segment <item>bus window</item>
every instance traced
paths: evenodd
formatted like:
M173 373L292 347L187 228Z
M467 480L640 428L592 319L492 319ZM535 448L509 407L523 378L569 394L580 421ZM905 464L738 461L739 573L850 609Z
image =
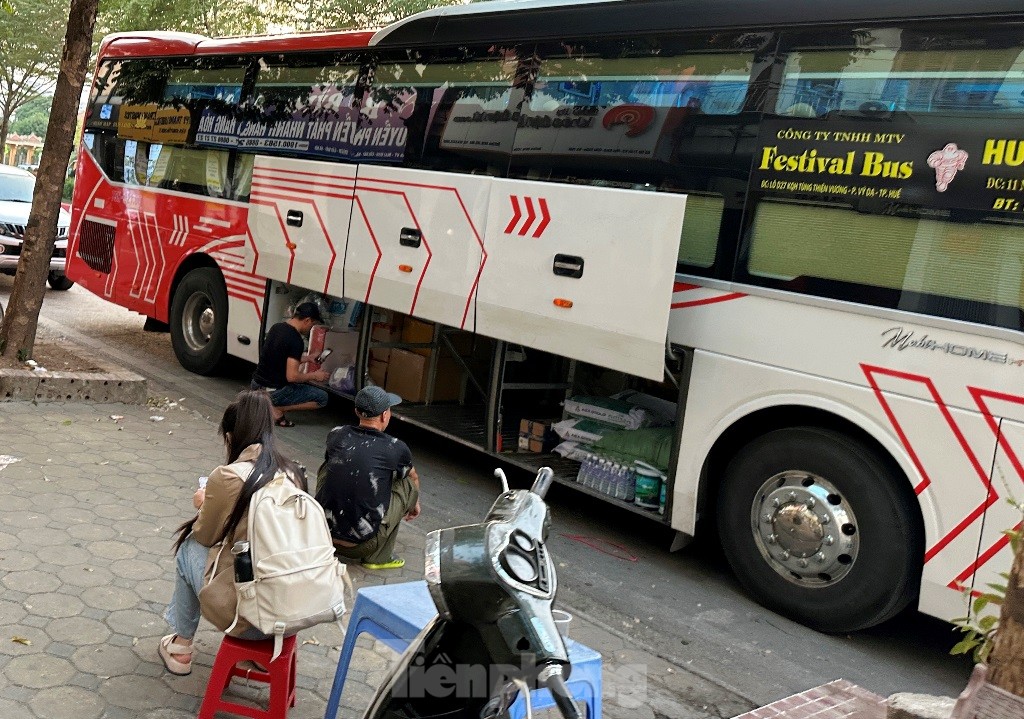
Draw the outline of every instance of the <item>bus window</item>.
M86 120L86 129L94 138L94 154L107 176L128 184L159 187L214 197L231 197L231 183L228 174L230 141L211 141L209 128L221 127L217 119L231 120L240 98L245 69L239 62L231 66L218 57L191 60L140 59L103 62L94 85ZM207 149L199 144L217 144L219 149Z
M720 226L724 208L724 198L719 195L712 195L689 193L688 195L680 243L678 261L682 265L687 265L702 268L710 268L715 262Z
M930 218L896 217L850 212L846 209L791 202L761 202L754 221L748 266L750 275L780 281L780 286L852 300L871 298L898 309L1021 329L1021 310L1024 306L1024 223L954 222L946 212Z
M1021 188L1012 147L998 138L1015 138L1024 104L1024 33L973 27L969 34L893 28L868 31L810 31L782 39L783 69L778 97L761 125L752 170L751 192L740 278L768 286L861 303L1022 330L1022 277L1024 226L1014 204Z
M373 154L382 141L367 130L366 118L360 113L358 94L360 71L359 60L352 55L331 53L308 56L282 56L262 58L256 79L253 104L258 113L255 118L242 120L236 130L239 148L245 152L280 154L302 157L324 157L345 161L358 162Z
M436 51L409 61L407 53L394 59L386 55L377 58L365 110L374 116L389 115L407 131L404 156L400 159L404 166L502 176L506 171L524 96L523 83L529 72L521 66L516 46Z
M1024 54L1021 47L1021 38L979 37L966 47L962 38L890 29L862 33L856 45L837 49L796 50L787 54L783 80L776 104L776 113L785 116L822 117L832 113L873 113L884 112L931 113L953 115L981 113L1012 116L1024 114Z
M715 276L719 238L733 246L739 231L742 200L750 168L752 140L757 134L758 112L750 108L764 81L758 79L759 55L769 44L768 36L752 33L742 36L723 35L678 39L568 41L539 47L535 84L517 129L510 176L653 191L689 193L679 250L677 271ZM733 253L723 252L723 261Z

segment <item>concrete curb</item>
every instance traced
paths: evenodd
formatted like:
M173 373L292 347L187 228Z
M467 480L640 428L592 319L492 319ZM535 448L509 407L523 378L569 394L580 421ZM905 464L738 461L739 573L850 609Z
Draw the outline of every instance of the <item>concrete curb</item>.
M117 403L141 405L146 403L148 392L146 379L128 371L108 368L105 372L81 372L37 371L18 369L0 369L0 402L21 401L50 402L81 401L99 403Z

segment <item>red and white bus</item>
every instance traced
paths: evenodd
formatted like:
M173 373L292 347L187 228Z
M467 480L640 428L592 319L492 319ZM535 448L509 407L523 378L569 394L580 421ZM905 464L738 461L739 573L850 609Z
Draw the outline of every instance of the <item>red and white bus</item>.
M555 463L561 481L593 495L601 490L575 482L581 447L550 455L543 421L584 405L617 413L626 401L674 410L668 426L603 434L608 427L569 423L614 457L642 455L668 471L663 516L609 496L608 501L671 526L683 538L716 528L740 582L763 603L822 631L845 631L880 623L914 601L922 612L949 619L966 614L965 590L982 590L1010 565L1006 531L1022 518L1007 499L1024 495L1024 214L1024 10L1008 0L843 3L668 0L529 1L448 7L414 16L382 30L226 39L163 33L117 35L103 41L78 161L68 275L90 291L168 326L182 365L209 374L227 354L256 361L262 333L304 297L322 302L329 315L335 389L346 395L371 380L405 395L400 417L525 466Z

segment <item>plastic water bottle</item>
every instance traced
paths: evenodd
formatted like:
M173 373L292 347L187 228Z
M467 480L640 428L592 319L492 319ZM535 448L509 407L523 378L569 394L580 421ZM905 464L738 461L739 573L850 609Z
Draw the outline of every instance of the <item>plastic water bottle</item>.
M625 493L625 488L624 484L625 478L625 469L622 465L616 464L614 468L613 497L620 500L624 499Z
M584 486L588 486L589 477L591 472L591 454L586 454L581 462L579 471L577 477L577 481Z
M611 466L610 479L607 493L614 498L618 498L620 490L621 474L621 466L617 463L613 462Z
M630 466L624 466L623 469L624 475L623 480L624 494L623 499L627 502L635 502L635 474Z

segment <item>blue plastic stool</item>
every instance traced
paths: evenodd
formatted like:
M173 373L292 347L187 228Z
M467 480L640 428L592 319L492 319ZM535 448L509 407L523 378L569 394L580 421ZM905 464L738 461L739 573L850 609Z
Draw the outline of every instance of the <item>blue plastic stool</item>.
M403 652L432 618L436 616L435 606L424 581L359 588L352 610L325 713L325 719L336 719L343 687L347 676L357 637L364 632L369 633L397 652ZM586 703L588 719L600 719L602 707L601 654L568 638L565 644L573 665L568 687L575 698ZM531 693L532 709L536 711L555 706L548 689L538 689ZM511 719L522 719L525 715L525 700L520 695L510 710Z
M358 636L366 631L396 651L402 652L437 613L425 581L419 581L369 587L359 589L350 614L350 618L325 714L325 719L336 719L342 691Z

